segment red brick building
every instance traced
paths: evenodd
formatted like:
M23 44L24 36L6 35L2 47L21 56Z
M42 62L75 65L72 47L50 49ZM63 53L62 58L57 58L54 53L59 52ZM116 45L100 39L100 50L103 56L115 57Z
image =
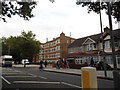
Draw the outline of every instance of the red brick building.
M41 46L42 49L40 50L39 57L39 61L42 60L47 60L48 62L52 62L57 61L60 57L62 59L66 59L67 57L68 51L68 47L75 39L68 36L64 36L66 35L62 32L59 37L53 39L53 40L45 42L47 43L42 43Z

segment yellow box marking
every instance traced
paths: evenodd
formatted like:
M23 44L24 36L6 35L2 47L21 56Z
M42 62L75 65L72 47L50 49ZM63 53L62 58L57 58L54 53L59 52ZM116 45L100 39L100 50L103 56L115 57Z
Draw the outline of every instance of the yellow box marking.
M90 75L89 71L82 71L82 86L83 90L85 89L90 90Z

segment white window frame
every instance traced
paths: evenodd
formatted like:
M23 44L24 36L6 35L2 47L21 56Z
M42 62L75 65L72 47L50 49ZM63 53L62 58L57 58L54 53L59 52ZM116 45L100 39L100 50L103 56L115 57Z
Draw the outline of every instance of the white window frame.
M109 41L105 41L105 49L110 49L111 48L110 45L110 41L108 40Z

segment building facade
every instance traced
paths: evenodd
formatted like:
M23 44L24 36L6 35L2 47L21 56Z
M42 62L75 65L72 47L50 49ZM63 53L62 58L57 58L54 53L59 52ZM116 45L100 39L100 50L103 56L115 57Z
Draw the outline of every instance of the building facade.
M66 36L64 36L66 35L62 32L59 37L53 39L53 40L45 42L47 43L42 43L41 46L42 49L40 50L39 59L40 60L47 60L49 62L54 62L58 60L59 58L64 59L66 59L68 54L68 46L76 39Z
M82 38L76 39L70 46L69 44L68 51L69 49L68 56L68 60L72 59L75 60L75 63L80 64L86 63L84 62L90 63L91 59L93 59L95 61L102 61L104 60L103 57L105 58L106 62L112 66L113 66L112 53L111 42L110 33L108 28L105 28L103 34L99 33L101 34L97 34L89 36ZM120 67L120 29L116 29L118 30L113 30L114 41L115 47L115 51L117 63L118 67ZM102 38L103 36L103 40Z

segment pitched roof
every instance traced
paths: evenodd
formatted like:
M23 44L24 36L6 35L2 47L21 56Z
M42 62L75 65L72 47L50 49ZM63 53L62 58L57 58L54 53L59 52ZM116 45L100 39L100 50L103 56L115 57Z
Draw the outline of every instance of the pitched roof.
M113 30L113 35L115 38L119 38L120 40L120 29L115 29L117 30Z
M100 33L98 34L97 34L85 37L77 39L70 45L68 46L71 47L77 47L82 46L83 42L88 38L90 38L96 42L97 43L101 35Z
M101 34L100 32L99 34L97 34L85 37L77 39L71 44L70 44L68 48L73 47L78 47L82 46L83 42L88 38L90 38L96 42L96 43L100 40ZM113 36L116 38L120 39L120 29L115 29L117 30L113 30ZM106 35L108 34L107 32ZM104 33L103 32L103 34L104 34Z
M120 29L115 29L117 30L113 30L113 32L112 32L115 39L117 38L120 39ZM105 31L103 36L106 37L108 35L110 35L110 31L109 28L105 34Z
M83 42L88 38L86 37L82 38L80 38L75 40L73 43L68 46L69 47L77 47L81 46Z

